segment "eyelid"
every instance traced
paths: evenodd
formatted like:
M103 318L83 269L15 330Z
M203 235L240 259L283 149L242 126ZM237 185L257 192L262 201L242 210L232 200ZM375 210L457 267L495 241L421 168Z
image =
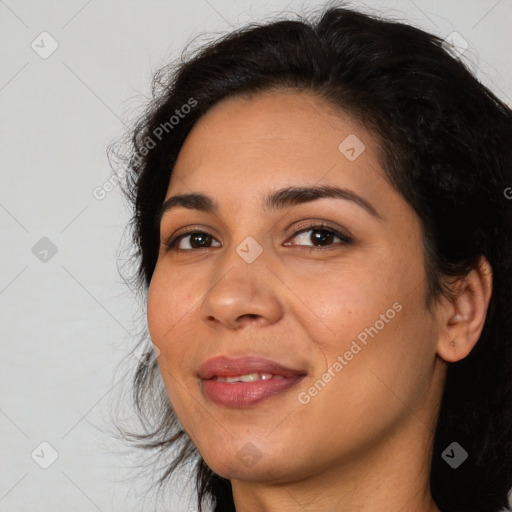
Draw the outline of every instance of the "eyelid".
M176 231L163 242L162 242L165 247L169 250L196 252L202 249L176 249L174 246L179 242L181 238L192 234L199 233L203 233L208 235L212 237L213 239L218 241L216 235L212 234L211 229L198 226L190 226L182 229L184 230L182 232L181 228Z
M318 250L328 250L332 247L351 244L356 240L351 233L345 228L335 225L331 225L328 221L320 220L310 219L305 220L294 226L293 230L287 235L287 239L291 237L295 238L301 234L308 231L322 230L329 231L336 237L343 241L324 246L311 246L296 244L285 244L291 246L301 247L305 249ZM182 232L177 231L180 233L171 235L167 241L162 244L167 247L169 251L194 252L211 249L217 247L208 247L193 249L177 249L176 244L180 242L182 238L192 234L201 233L208 235L218 242L217 238L210 232L210 229L197 226L189 226Z
M338 235L353 241L355 238L348 229L328 221L311 218L301 221L298 224L294 223L286 230L289 231L293 225L293 228L288 236L297 235L306 230L309 230L314 228L318 229L322 229L331 230L340 234Z

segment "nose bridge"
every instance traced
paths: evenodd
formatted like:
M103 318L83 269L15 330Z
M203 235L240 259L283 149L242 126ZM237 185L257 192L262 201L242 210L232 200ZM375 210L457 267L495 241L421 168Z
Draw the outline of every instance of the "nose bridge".
M235 213L226 222L231 224L229 240L230 245L229 249L224 256L227 264L244 267L241 262L245 263L247 270L255 267L261 270L261 263L265 259L264 248L269 246L266 243L265 237L268 233L265 232L265 216L258 201L254 197L252 199L242 203L239 198L233 202L231 211Z
M219 259L217 270L219 279L215 287L227 283L229 287L238 284L242 287L242 291L243 295L248 297L254 295L257 291L259 286L265 287L262 277L265 267L266 254L263 248L263 244L251 236L244 236L242 231L242 239L238 234L238 242L236 232L230 246Z
M266 266L265 255L262 244L252 236L245 236L241 241L235 242L237 233L233 233L234 237L231 247L220 256L216 270L216 279L205 295L201 309L202 319L207 322L215 319L219 322L232 327L237 325L242 317L262 317L272 324L281 316L281 306L278 298L275 293L275 287L268 281L268 276L264 277L269 271Z

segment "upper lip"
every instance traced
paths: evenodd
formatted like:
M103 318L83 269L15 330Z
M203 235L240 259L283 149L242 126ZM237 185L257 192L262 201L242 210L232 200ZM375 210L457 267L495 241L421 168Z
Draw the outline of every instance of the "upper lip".
M202 379L207 380L216 376L231 377L254 373L267 373L275 375L280 375L284 377L289 377L306 375L306 371L298 370L286 367L274 361L255 356L234 358L223 356L218 356L207 360L200 368L197 375Z

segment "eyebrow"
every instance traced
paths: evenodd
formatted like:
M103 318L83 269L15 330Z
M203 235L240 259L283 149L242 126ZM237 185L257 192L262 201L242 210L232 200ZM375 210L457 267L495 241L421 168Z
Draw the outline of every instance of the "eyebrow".
M334 198L353 202L373 216L382 220L384 219L369 202L352 191L348 189L335 186L321 185L313 186L296 186L283 188L269 194L265 199L264 204L264 208L266 212L281 210L288 207L306 203L325 198ZM214 199L202 193L189 193L176 195L169 197L162 205L157 215L156 221L159 225L164 214L172 210L180 207L197 210L208 213L218 214L219 210L219 205Z

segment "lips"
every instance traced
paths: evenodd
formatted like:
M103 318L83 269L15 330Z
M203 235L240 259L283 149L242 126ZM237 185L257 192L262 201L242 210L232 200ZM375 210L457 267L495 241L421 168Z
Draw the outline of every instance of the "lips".
M197 376L203 380L208 380L217 377L234 377L254 373L278 375L287 378L307 375L303 370L286 367L274 361L258 357L247 357L231 358L224 356L219 356L207 360L200 368Z
M200 389L205 399L219 406L231 408L243 408L256 406L262 402L274 397L286 395L305 378L306 371L295 369L284 366L274 361L257 357L249 357L231 358L220 356L208 360L201 367L198 373ZM226 379L251 374L257 374L263 378L247 381L226 381Z

